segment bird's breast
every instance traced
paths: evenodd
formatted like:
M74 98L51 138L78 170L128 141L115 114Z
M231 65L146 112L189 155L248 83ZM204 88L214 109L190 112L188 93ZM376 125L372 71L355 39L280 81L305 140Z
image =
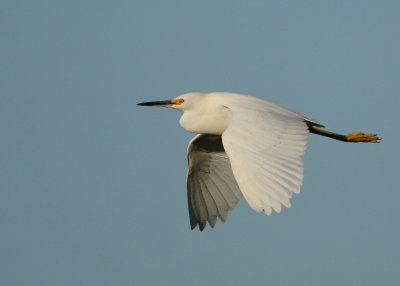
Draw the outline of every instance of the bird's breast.
M229 125L231 118L231 112L227 107L222 107L212 111L200 112L189 111L185 111L181 117L179 122L181 126L185 129L190 132L201 134L206 134L221 135Z

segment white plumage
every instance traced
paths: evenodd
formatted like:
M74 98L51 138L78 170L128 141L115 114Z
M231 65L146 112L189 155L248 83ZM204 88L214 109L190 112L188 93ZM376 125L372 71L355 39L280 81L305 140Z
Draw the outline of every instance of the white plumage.
M287 208L291 207L290 199L294 193L299 193L303 177L303 162L301 157L306 149L309 132L348 142L377 142L379 138L361 133L341 135L318 128L323 126L308 117L279 105L246 95L220 92L206 93L197 92L184 94L172 100L142 103L138 105L152 106L156 105L178 109L184 112L179 123L187 130L198 134L188 144L188 163L189 167L187 183L189 212L192 229L198 225L202 231L208 221L213 228L218 216L222 221L226 220L228 211L232 210L243 195L253 210L270 215L273 210L279 213L283 204Z

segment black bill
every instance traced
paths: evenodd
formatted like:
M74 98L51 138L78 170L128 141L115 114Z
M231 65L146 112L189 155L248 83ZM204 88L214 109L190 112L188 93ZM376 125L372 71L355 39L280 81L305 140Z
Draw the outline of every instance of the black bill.
M136 105L143 106L159 106L172 105L175 103L170 100L166 100L162 101L157 101L147 102L139 103Z

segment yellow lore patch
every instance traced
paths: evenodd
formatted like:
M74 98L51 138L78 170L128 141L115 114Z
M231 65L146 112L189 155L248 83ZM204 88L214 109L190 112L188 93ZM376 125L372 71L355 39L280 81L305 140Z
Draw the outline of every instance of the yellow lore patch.
M181 105L184 101L184 99L173 99L170 101L176 105Z

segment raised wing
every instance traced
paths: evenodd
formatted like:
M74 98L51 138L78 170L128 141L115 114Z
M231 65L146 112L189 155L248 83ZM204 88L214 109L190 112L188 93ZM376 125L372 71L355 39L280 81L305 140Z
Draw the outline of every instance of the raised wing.
M191 228L194 229L198 224L201 232L208 221L212 228L215 225L218 216L222 221L226 221L228 212L234 208L242 196L233 175L228 156L226 154L222 143L221 136L201 134L194 137L190 142L188 148L188 162L189 168L187 182L187 194Z
M278 108L270 103L266 106L261 106L249 103L250 104L233 104L229 107L232 112L232 119L229 126L222 135L222 139L225 150L230 160L234 176L246 200L253 209L259 212L263 211L268 215L272 214L272 209L279 213L281 209L281 204L289 208L291 198L293 193L299 193L303 177L303 163L301 157L305 153L309 131L305 119L302 115L283 108Z

